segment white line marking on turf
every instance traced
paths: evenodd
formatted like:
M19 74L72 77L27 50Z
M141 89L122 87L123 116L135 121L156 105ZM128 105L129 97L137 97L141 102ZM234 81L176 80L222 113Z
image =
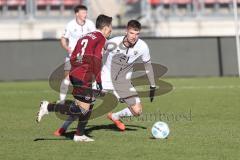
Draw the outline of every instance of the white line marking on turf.
M186 90L203 89L240 89L240 85L228 85L220 86L214 85L210 85L208 86L179 86L173 87L173 90L184 89L182 90ZM23 91L17 90L0 90L0 94L26 94L43 93L56 93L56 91L54 90L25 90L26 91L22 90ZM141 90L141 87L137 88ZM160 88L161 90L161 85Z
M240 85L230 85L218 86L214 85L211 85L207 86L183 86L173 87L173 89L190 89L188 90L195 89L240 89Z
M0 94L26 94L41 93L50 93L55 91L53 90L34 90L30 91L24 90L26 91L22 90L23 91L19 90L2 90L1 89Z

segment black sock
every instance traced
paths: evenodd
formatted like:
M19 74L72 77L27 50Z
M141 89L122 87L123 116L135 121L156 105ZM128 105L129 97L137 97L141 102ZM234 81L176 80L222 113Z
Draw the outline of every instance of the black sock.
M49 103L47 107L47 110L50 112L54 112L55 108L55 105L57 104L53 103Z
M49 103L47 108L49 112L58 112L65 115L78 115L86 112L85 110L81 108L81 109L77 106L76 106L74 102L71 104L63 104Z
M85 115L81 115L79 118L77 129L76 134L80 136L84 135L85 133L85 129L87 124L92 112L93 105L91 105L89 110Z

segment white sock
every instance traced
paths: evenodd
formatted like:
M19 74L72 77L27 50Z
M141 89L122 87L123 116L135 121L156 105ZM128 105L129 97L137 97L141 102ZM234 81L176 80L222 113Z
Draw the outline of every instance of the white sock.
M60 98L59 96L60 100L59 98L60 101L64 101L66 97L68 91L68 87L70 83L70 80L67 78L66 78L62 80L60 88Z
M116 120L117 120L123 117L128 117L133 116L133 115L129 109L130 108L124 108L124 109L118 112L112 114L112 118Z

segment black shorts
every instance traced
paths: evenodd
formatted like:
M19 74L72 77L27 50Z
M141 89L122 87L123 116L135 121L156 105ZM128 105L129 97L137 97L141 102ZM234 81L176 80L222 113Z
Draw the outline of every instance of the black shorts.
M73 86L73 89L72 94L74 98L82 102L89 103L91 103L96 100L95 99L93 96L92 83L88 82L84 82L72 76L69 76L71 82Z

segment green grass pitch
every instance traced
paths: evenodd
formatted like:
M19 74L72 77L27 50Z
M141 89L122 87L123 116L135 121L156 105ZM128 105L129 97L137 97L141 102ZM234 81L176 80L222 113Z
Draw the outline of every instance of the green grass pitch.
M94 160L106 159L123 160L128 160L132 159L145 160L151 159L156 160L238 160L240 155L240 78L228 77L226 78L170 78L164 80L172 84L174 88L171 92L155 98L154 102L150 103L148 98L143 98L142 101L144 105L144 116L130 120L126 119L127 131L123 132L116 131L111 122L103 116L90 121L87 128L90 136L95 139L95 142L89 143L77 143L66 137L55 137L51 134L63 121L58 119L55 114L51 114L43 118L40 124L36 124L35 117L38 110L39 101L43 99L54 101L58 99L58 93L50 89L47 81L43 82L0 82L0 159L14 160L12 159L23 160L32 159L81 160L85 159ZM164 121L168 123L171 131L168 139L158 140L152 138L150 130L154 122L160 120ZM69 134L75 130L76 122L69 128ZM125 105L119 104L115 111L120 110ZM148 116L151 112L156 114L152 117Z

